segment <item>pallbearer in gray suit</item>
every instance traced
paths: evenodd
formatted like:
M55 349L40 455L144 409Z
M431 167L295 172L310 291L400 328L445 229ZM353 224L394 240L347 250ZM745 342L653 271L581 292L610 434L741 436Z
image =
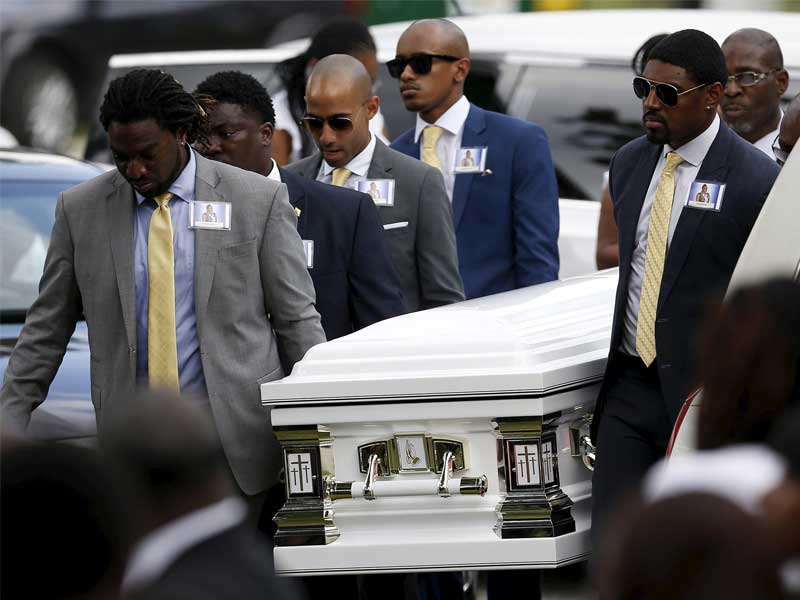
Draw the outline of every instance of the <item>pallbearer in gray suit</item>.
M315 139L321 152L290 165L288 169L309 178L336 185L343 185L368 193L371 182L384 191L377 202L389 250L401 281L402 290L408 309L414 311L464 300L463 284L459 273L452 214L442 175L437 169L389 148L369 132L369 121L378 111L379 98L372 93L372 83L366 70L358 60L346 55L331 55L318 62L308 80L306 91L307 114L304 123Z
M61 194L37 300L33 303L7 368L0 396L4 421L26 427L32 410L44 400L78 319L85 317L90 343L92 397L100 435L138 385L149 385L206 396L232 473L243 493L255 496L277 481L281 463L267 413L260 404L259 383L284 377L277 351L278 340L292 365L312 346L324 341L312 285L285 186L249 172L205 159L189 149L204 113L171 75L155 70L137 70L111 82L99 114L107 133L117 168ZM218 217L217 223L204 222L201 215L210 204Z

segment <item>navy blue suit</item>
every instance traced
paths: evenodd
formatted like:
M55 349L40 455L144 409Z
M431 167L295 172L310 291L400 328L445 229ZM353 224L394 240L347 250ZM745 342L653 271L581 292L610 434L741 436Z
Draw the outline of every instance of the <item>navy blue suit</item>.
M374 323L406 312L398 278L386 248L380 216L372 200L368 195L306 179L280 168L281 179L287 186L291 205L301 211L298 220L298 232L303 240L314 240L314 262L309 270L316 293L316 308L320 315L327 339L332 340Z
M703 326L710 302L720 302L751 229L779 171L777 164L721 123L719 131L703 161L695 180L727 184L720 212L683 207L665 259L655 320L656 360L646 369L641 360L620 353L631 266L639 218L648 188L663 148L642 137L627 144L615 154L610 167L610 189L618 232L620 263L609 358L592 422L592 437L598 449L593 482L593 529L599 530L624 489L638 484L645 471L664 454L671 431L684 400L698 382L694 364L696 338ZM673 202L684 202L685 198L676 197Z
M467 298L475 298L557 279L559 266L558 249L559 216L557 183L546 135L537 125L471 105L463 132L462 147L487 147L486 174L456 174L453 195L453 216L457 242L459 266ZM420 156L420 145L414 143L414 129L406 132L393 142L392 148L416 158Z

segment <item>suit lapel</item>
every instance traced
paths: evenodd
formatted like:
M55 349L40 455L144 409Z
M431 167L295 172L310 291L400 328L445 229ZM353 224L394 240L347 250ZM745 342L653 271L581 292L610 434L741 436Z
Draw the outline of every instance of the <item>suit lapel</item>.
M384 143L380 140L376 138L376 145L367 175L369 179L392 179L391 173L393 167L391 159L391 153Z
M659 306L667 298L678 277L687 257L694 238L700 225L705 218L708 211L703 210L683 209L676 228L666 259L659 298ZM700 180L723 182L727 179L727 158L730 146L730 132L724 124L720 123L720 129L703 162L695 179ZM683 202L684 198L674 198L674 202Z
M195 307L198 328L204 322L205 313L210 293L218 251L226 238L219 231L202 229L195 229L195 262L194 285ZM195 187L195 200L202 203L213 202L221 202L226 201L215 189L219 181L219 175L211 162L195 153L197 164ZM235 207L232 207L232 222L236 218Z
M617 225L620 232L620 264L629 266L631 262L639 219L644 201L656 166L664 146L651 145L641 153L633 173L633 181L629 191L626 195L623 206L619 216L620 221Z
M461 143L461 147L477 147L488 146L488 136L486 131L484 111L474 105L470 105L470 109L465 124ZM453 192L453 212L454 226L457 231L463 215L471 186L476 174L460 174L455 176L455 180Z
M122 309L122 314L129 347L136 347L136 313L135 280L133 260L134 254L134 219L136 203L135 197L132 187L118 174L115 180L115 187L109 195L106 207L112 256Z

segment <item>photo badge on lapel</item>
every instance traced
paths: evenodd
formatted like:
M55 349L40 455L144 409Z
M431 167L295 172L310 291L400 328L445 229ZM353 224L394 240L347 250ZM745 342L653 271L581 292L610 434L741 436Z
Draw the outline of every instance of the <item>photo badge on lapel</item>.
M457 150L453 172L457 174L468 173L484 173L486 160L489 148L485 147L462 147Z
M231 230L231 203L225 202L207 202L193 201L191 203L190 220L189 227L195 229Z
M367 179L356 182L356 190L360 192L368 194L372 199L376 206L394 206L394 197L395 181L392 179Z
M704 181L695 180L691 185L684 206L704 210L709 210L719 212L721 209L726 184L718 182Z

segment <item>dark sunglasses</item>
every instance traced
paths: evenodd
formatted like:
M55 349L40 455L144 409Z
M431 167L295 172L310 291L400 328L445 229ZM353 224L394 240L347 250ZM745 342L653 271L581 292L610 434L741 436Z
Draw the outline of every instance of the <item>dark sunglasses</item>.
M311 116L304 116L302 122L309 132L316 133L320 133L323 129L325 122L327 122L329 127L333 130L338 132L347 131L353 128L353 122L349 117L337 116L325 119Z
M643 77L635 77L633 80L633 87L635 95L640 99L644 99L649 96L651 89L655 88L656 96L666 107L675 107L678 103L679 96L686 94L706 86L707 84L702 84L682 92L678 92L678 88L671 84L651 81Z
M460 59L456 56L424 53L418 53L408 57L398 56L386 63L390 75L394 78L398 78L409 64L413 71L419 75L424 75L430 73L434 59L444 60L450 62L454 62Z

